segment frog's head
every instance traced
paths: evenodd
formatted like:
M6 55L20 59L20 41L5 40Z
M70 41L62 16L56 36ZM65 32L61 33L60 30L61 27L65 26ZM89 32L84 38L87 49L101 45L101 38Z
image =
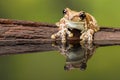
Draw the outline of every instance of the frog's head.
M64 18L68 20L75 21L75 22L78 21L83 21L86 17L86 13L83 11L79 11L81 12L74 11L68 8L66 8L63 10Z

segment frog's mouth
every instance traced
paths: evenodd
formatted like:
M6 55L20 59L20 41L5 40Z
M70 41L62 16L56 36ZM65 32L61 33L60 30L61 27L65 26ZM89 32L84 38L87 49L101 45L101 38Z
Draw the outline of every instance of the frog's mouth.
M77 22L65 19L66 24L68 28L75 29L84 30L85 24L85 22Z

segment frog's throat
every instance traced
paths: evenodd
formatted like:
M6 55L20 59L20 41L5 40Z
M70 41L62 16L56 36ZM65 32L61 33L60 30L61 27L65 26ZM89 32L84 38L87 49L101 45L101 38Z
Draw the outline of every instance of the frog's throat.
M68 28L74 29L83 30L85 29L85 22L77 22L65 19L66 24Z

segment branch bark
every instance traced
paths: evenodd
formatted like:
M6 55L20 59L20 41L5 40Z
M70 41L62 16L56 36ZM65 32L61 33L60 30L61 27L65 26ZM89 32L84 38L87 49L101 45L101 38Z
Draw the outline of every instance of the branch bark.
M57 32L58 30L58 28L53 24L42 23L38 22L26 21L18 20L4 19L0 19L0 55L9 54L24 53L31 52L44 51L48 51L55 50L55 48L50 45L55 41L50 38L50 37L52 34ZM120 28L113 28L101 27L100 31L94 34L94 44L97 45L101 46L112 45L120 45ZM74 36L73 38L72 38L67 39L71 42L79 41L80 32L77 30L73 30ZM57 41L60 41L60 39L57 39Z

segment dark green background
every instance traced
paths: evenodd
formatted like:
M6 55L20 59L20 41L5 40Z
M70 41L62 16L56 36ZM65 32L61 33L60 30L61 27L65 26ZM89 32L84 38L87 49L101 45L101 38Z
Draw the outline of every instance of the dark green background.
M56 51L47 52L41 53L25 54L15 55L4 56L0 56L0 80L99 80L120 80L120 61L119 63L120 57L120 46L112 46L110 47L106 47L98 48L93 56L88 62L88 66L86 71L74 70L67 72L63 70L63 67L65 63L65 58ZM21 20L27 20L41 22L54 23L58 21L63 15L62 14L62 10L67 7L71 8L71 9L79 11L79 10L83 10L90 13L91 14L97 19L99 25L102 26L120 27L119 20L120 22L120 0L0 0L0 16L1 18L5 18Z

